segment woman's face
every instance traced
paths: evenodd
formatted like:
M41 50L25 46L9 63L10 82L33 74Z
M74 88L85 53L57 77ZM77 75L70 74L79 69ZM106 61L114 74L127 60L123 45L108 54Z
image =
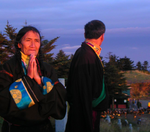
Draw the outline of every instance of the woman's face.
M40 37L38 33L37 32L29 31L22 37L21 43L18 43L18 46L24 54L30 56L28 55L34 54L32 55L37 56L38 52L39 52L40 44Z

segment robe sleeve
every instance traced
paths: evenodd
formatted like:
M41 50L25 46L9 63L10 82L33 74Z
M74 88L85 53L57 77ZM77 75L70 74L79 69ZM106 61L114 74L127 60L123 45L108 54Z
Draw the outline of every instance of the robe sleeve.
M53 84L53 87L51 91L44 95L43 94L44 98L41 99L40 104L40 111L41 115L46 116L50 115L51 116L56 119L61 119L65 116L66 112L66 90L64 86L60 83L55 72L55 71L52 66L50 68L50 66L46 64L45 68L47 72L45 73L44 74L43 81L45 77L47 79L49 80L48 82L46 79L46 84L51 80L51 84ZM44 84L44 81L43 82Z

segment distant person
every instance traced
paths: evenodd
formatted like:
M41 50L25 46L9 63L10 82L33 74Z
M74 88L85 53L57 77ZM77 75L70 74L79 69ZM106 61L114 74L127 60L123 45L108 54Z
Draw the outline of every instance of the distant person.
M130 102L128 98L127 101L127 108L130 108Z
M141 103L138 98L137 103L138 110L141 106L142 107Z
M132 101L132 108L134 108L135 102L134 98Z
M85 30L85 40L81 45L81 46L75 53L72 60L71 64L68 78L67 93L68 100L70 108L69 110L67 123L65 132L99 132L100 130L100 113L105 110L107 110L108 104L108 93L105 87L104 74L104 69L100 56L101 51L101 47L100 47L104 39L105 27L104 23L98 20L92 20L86 24L84 28Z
M2 132L54 132L54 131L49 119L50 116L57 119L61 119L65 116L66 110L66 91L63 85L59 81L55 72L52 66L43 62L42 60L41 45L41 36L39 32L35 27L29 26L24 26L18 33L14 45L16 49L16 53L10 60L5 63L0 71L0 114L4 119L2 127Z

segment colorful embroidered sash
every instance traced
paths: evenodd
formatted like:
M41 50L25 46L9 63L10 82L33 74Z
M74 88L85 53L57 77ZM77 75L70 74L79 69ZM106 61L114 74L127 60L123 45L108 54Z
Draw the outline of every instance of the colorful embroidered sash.
M104 71L104 67L103 64L99 55L100 55L101 51L101 47L99 47L99 48L89 42L85 41L85 43L91 47L94 51L100 60L101 64L103 68Z

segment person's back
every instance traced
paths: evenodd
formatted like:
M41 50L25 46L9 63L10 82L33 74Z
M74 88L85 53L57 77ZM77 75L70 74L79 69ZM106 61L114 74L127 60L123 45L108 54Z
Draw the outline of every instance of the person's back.
M83 42L80 48L75 53L71 63L68 79L67 91L69 106L70 104L70 111L69 109L68 119L66 127L66 132L98 132L99 130L100 116L100 112L107 109L107 103L108 99L107 96L107 91L104 86L103 79L104 79L103 72L103 68L102 63L95 51L91 46L91 43L90 43L86 41L84 42ZM102 23L97 20L93 20L95 21L91 21L95 24L96 27L99 26L98 28L102 28ZM85 29L85 36L86 40L90 40L86 37L86 33L87 29ZM98 41L98 45L102 43L102 41ZM103 30L103 32L100 36L103 36L104 32ZM89 26L89 23L84 27ZM101 37L97 37L96 41L99 38ZM94 39L89 39L92 40Z

